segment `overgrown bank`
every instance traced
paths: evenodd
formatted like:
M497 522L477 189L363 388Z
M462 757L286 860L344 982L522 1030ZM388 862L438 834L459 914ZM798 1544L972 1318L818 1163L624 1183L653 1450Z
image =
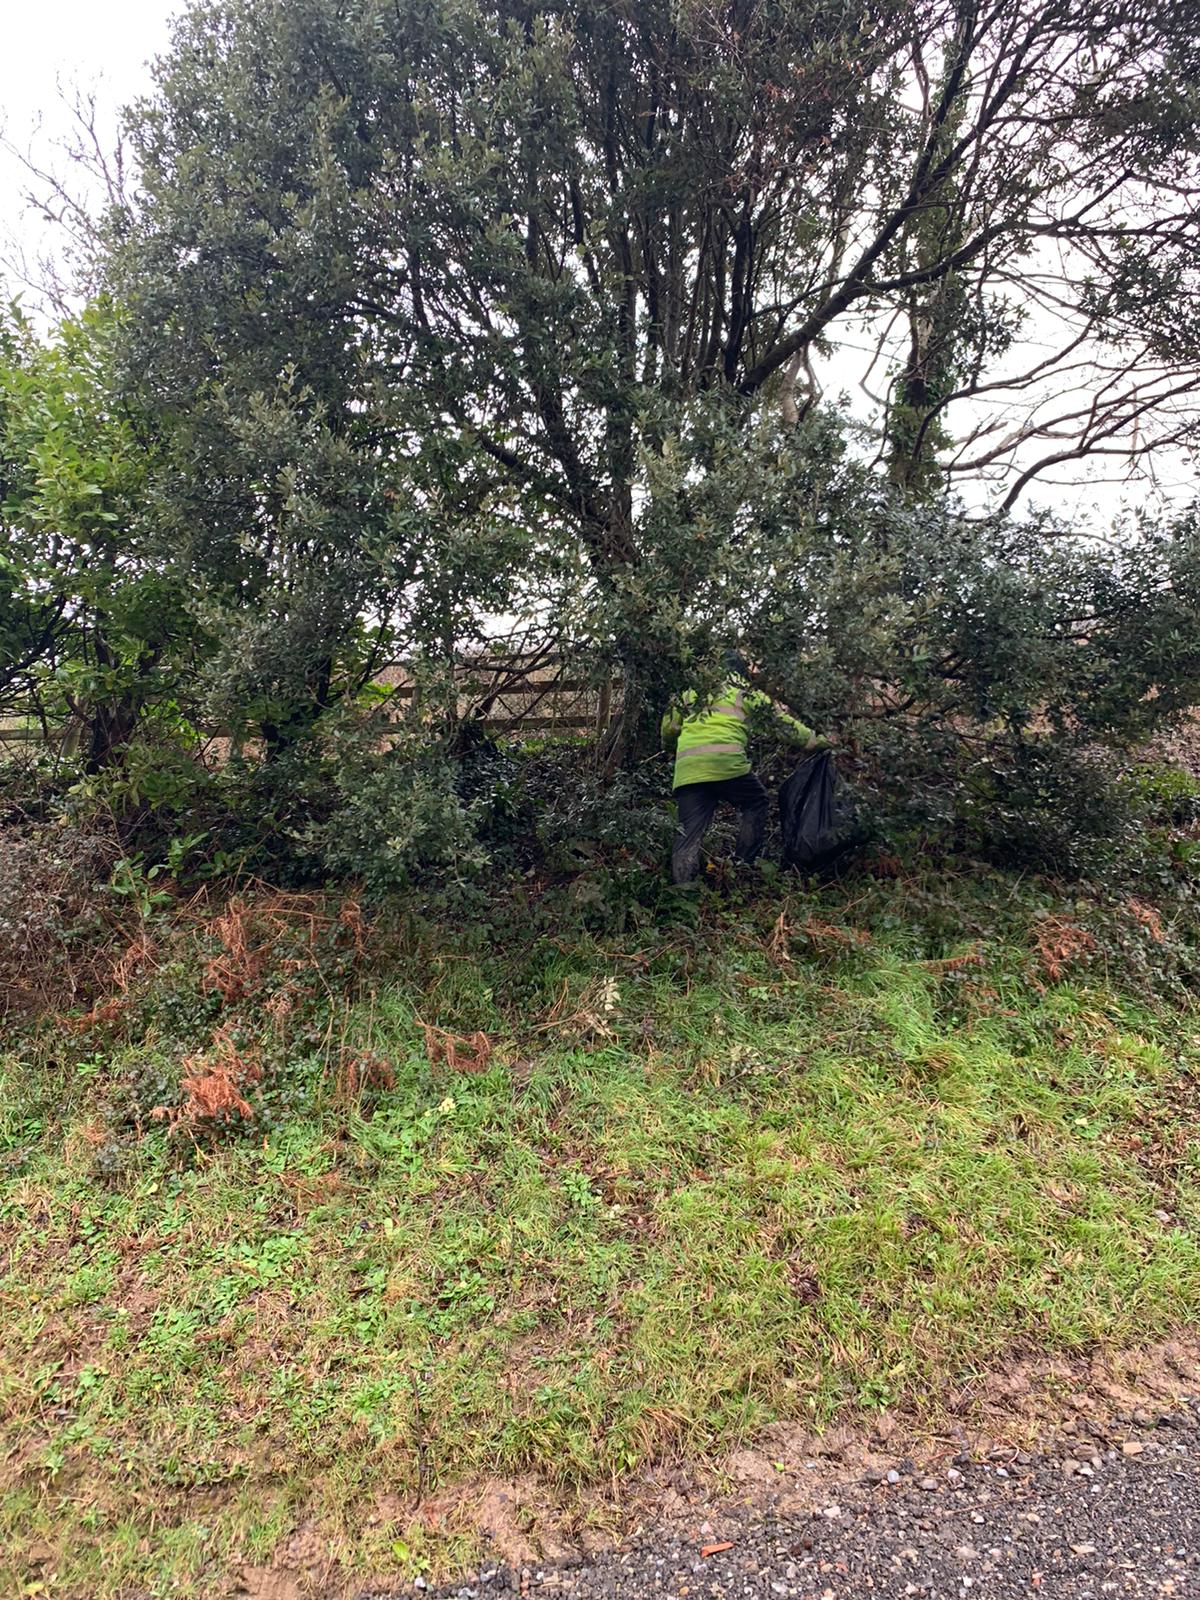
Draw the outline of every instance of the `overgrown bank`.
M834 888L666 900L616 933L587 931L588 900L526 896L483 928L366 920L355 902L267 892L147 910L103 989L21 1035L3 1062L5 1558L18 1589L64 1595L213 1594L302 1526L350 1570L411 1572L468 1558L468 1533L424 1528L420 1504L456 1481L536 1472L569 1489L616 1481L657 1457L714 1456L777 1417L814 1421L900 1404L935 1411L948 1387L1022 1349L1065 1351L1147 1339L1195 1316L1200 1297L1195 1086L1200 1036L1186 999L1195 930L1135 899L1106 903L979 871L895 879L886 861Z

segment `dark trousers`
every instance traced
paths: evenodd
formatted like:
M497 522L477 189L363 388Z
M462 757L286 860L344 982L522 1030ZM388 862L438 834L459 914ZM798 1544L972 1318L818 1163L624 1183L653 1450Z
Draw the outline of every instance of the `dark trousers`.
M738 857L747 862L755 860L761 850L766 832L769 808L769 795L758 777L752 773L737 778L684 785L674 791L678 817L672 860L672 878L677 885L693 881L699 870L702 841L719 804L728 803L741 810L741 819L736 848Z

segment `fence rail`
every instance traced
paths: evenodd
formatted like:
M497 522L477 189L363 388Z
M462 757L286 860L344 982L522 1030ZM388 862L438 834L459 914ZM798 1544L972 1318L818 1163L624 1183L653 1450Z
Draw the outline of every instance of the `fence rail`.
M456 661L457 712L461 717L478 716L485 726L497 731L525 728L605 731L622 707L621 681L611 676L596 678L580 674L578 659L565 654L534 654L496 659L471 657ZM400 667L383 672L377 681L399 702L410 702L420 694L420 687Z
M464 657L454 665L457 716L477 718L484 728L497 733L522 731L604 732L621 712L623 698L620 679L614 676L595 678L580 674L578 659L564 653L533 653L499 658ZM388 699L407 709L423 694L422 686L401 665L383 670L374 685L387 691ZM0 747L47 743L47 730L24 719L0 722ZM68 739L76 726L68 722L48 729L51 744ZM228 736L216 729L209 736L218 741Z

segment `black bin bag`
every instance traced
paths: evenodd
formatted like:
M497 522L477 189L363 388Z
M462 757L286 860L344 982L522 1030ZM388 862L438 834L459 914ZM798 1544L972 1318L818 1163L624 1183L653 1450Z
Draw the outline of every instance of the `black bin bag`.
M861 841L861 833L854 826L842 789L832 753L824 749L805 758L780 788L779 805L783 865L816 872L830 866Z

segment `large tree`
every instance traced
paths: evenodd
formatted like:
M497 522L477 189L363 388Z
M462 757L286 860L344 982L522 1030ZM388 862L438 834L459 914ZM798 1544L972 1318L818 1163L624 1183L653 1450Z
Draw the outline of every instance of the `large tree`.
M363 678L372 652L346 651L366 616L381 638L453 638L483 612L571 601L623 657L631 716L654 653L737 527L700 527L715 439L778 416L763 472L811 420L822 355L867 333L883 349L884 455L902 492L924 494L947 472L994 473L1007 503L1045 467L1100 451L1137 452L1189 436L1198 381L1195 318L1196 43L1189 4L1055 0L731 0L207 0L183 16L153 96L132 122L142 195L115 227L108 279L132 309L131 368L175 433L176 470L165 497L212 603L239 617L226 657L271 684L272 715L296 722ZM1061 346L1043 349L1049 312ZM1035 354L1020 353L1032 317Z

